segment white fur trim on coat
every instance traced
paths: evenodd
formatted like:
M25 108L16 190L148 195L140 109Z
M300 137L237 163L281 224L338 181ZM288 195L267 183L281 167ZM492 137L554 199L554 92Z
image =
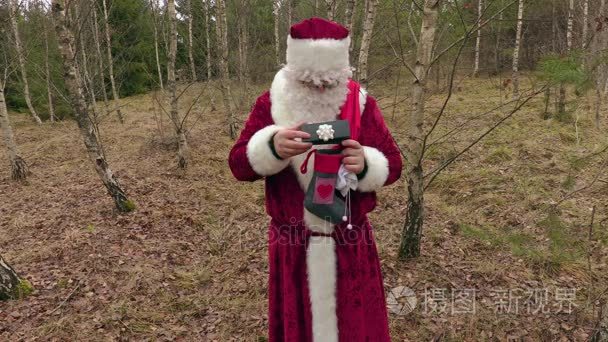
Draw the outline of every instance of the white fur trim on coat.
M273 134L274 134L282 127L275 125L270 125L256 132L250 139L247 145L247 157L251 166L256 173L262 176L267 176L275 174L284 169L289 163L289 159L281 160L275 157L270 149L269 142Z
M334 224L331 223L315 215L310 212L304 207L304 212L303 219L306 225L310 230L321 233L327 234L331 234L334 230Z
M338 342L338 323L336 311L337 306L336 302L337 272L336 247L334 237L310 236L306 259L309 293L311 302L313 342Z
M388 160L382 152L375 148L367 146L363 146L366 163L368 168L367 172L363 178L359 180L357 191L367 192L374 191L383 186L387 179L389 174L389 165Z
M326 71L348 69L350 68L349 57L350 36L340 40L334 39L294 39L289 35L287 40L286 63L290 68L302 70L320 71L324 72Z

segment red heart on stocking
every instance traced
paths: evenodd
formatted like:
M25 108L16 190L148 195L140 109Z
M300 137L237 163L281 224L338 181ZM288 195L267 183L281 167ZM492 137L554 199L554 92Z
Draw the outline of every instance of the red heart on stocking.
M317 187L317 191L318 195L322 198L326 198L332 194L333 190L333 186L329 184L322 184Z

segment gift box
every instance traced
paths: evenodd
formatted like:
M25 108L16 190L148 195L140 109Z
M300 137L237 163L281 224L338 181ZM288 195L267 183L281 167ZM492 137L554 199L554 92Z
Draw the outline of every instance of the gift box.
M350 139L351 133L349 123L347 120L337 120L333 121L301 125L301 130L310 134L310 138L301 140L304 142L310 142L314 145L336 144L340 144L343 140Z

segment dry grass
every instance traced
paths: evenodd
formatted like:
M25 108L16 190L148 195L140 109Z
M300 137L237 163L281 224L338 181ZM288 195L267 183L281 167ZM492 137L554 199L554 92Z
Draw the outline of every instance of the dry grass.
M118 216L88 161L73 121L35 126L24 116L12 115L18 144L33 173L26 184L10 182L6 162L0 173L0 252L37 290L24 300L3 303L0 307L0 340L171 340L264 341L266 332L266 220L262 183L236 183L227 167L226 158L232 142L226 135L223 112L206 110L208 99L220 98L212 86L190 116L192 163L187 172L177 171L168 119L163 118L164 136L159 134L152 97L148 95L124 99L127 122L121 126L112 115L100 125L110 164L138 208L133 214ZM390 317L394 341L418 341L439 338L445 341L503 340L513 336L532 341L565 338L583 341L592 331L595 312L587 303L588 296L598 294L607 281L607 227L598 223L608 215L607 187L605 179L563 203L556 214L547 209L568 192L588 184L597 172L599 159L579 160L607 143L603 134L593 128L591 114L580 111L581 145L572 140L573 125L541 119L542 99L538 99L484 140L438 178L426 195L427 211L422 257L401 264L395 260L405 205L404 181L379 192L379 208L372 214L387 290L400 285L412 287L421 302L426 288L469 289L477 290L477 314L424 313L420 306L410 315ZM547 314L494 314L491 299L492 289L523 288L548 288L553 296L556 287L577 287L576 308L572 314L551 312ZM492 78L462 82L434 138L505 100ZM454 137L434 146L428 153L427 171L460 149L501 114L491 113L471 122ZM386 117L399 142L404 141L406 101L399 105L393 121L391 89L372 89L372 93L381 95ZM586 261L588 224L592 205L597 206L592 275L587 270ZM204 86L195 84L184 97L184 109ZM429 100L429 114L441 106L440 93ZM7 159L1 150L0 161Z

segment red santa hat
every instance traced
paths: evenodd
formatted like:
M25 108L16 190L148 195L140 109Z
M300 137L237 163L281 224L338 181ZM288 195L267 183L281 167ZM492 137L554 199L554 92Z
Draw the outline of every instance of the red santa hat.
M290 30L290 34L287 41L287 50L286 57L287 65L290 69L313 72L332 72L350 71L349 54L350 39L349 30L337 23L320 18L314 17L302 21L292 26Z

